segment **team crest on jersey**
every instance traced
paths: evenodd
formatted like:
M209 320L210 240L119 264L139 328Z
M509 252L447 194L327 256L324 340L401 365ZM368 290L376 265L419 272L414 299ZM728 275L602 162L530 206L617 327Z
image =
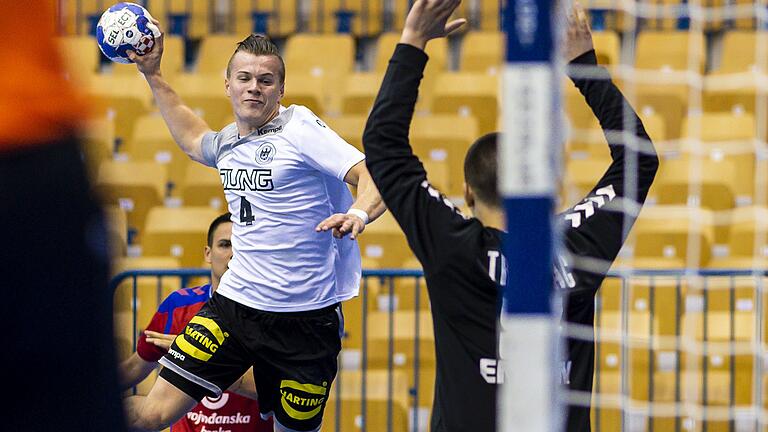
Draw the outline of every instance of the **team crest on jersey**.
M276 148L271 142L265 142L258 146L256 153L255 161L261 165L265 165L271 163L274 157L276 152Z

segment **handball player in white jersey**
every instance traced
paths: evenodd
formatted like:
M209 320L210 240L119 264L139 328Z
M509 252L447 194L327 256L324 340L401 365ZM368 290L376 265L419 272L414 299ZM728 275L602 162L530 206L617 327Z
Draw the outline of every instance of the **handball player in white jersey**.
M181 100L160 74L162 36L154 50L143 57L130 54L153 91L154 98L175 141L189 157L219 171L233 224L232 241L233 257L216 293L176 339L161 362L164 367L149 395L126 398L126 413L132 430L159 430L174 422L205 396L218 396L253 366L262 418L274 417L275 431L319 431L324 409L337 368L343 325L340 303L357 295L361 273L360 253L355 238L367 224L386 210L365 166L363 154L344 141L306 107L295 105L284 107L279 104L285 90L285 66L275 45L267 37L253 34L238 44L226 70L225 90L232 103L235 121L216 133ZM357 185L357 196L354 200L346 184Z

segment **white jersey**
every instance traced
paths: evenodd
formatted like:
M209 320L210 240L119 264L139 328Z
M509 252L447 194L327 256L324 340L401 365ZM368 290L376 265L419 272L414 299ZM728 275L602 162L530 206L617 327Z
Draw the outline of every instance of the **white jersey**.
M233 257L216 292L237 302L259 310L285 312L317 309L355 297L358 293L361 271L361 259L357 242L347 238L335 239L330 231L317 233L315 228L320 222L335 213L346 213L354 200L343 180L350 168L364 159L364 155L333 132L306 107L293 105L288 108L281 107L277 117L254 133L241 138L234 122L218 132L206 134L202 141L202 152L205 163L219 170L233 224Z

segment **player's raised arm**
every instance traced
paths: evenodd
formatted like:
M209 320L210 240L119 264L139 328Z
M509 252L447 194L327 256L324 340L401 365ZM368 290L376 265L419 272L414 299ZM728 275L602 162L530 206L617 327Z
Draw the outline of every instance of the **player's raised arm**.
M581 254L612 261L621 247L626 236L625 225L631 226L637 216L638 206L644 203L658 167L658 158L650 138L647 134L640 119L611 79L609 72L598 66L586 14L577 2L568 18L568 29L564 52L570 64L572 79L599 121L609 145L612 162L603 176L584 200L563 214L568 228L568 241L580 243L574 249ZM634 168L632 172L627 172L626 158L636 156L636 163L631 164ZM626 190L627 177L634 177L633 190Z
M153 93L154 99L167 126L176 143L191 159L203 163L202 146L202 137L211 130L204 120L194 113L192 109L185 105L179 96L162 76L160 66L163 50L163 35L156 39L156 44L150 52L141 56L129 50L128 54L130 59L135 62L139 70L145 77ZM159 27L159 22L153 20L154 24Z

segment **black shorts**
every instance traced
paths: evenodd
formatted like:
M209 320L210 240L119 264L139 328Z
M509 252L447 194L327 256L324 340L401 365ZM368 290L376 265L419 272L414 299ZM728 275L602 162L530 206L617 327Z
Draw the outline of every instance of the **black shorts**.
M343 330L343 319L340 304L311 311L281 313L261 311L243 305L215 293L189 323L182 334L175 339L168 352L160 362L164 366L159 375L198 401L207 396L217 396L237 380L252 366L259 397L259 406L263 419L274 415L278 423L289 430L302 431L319 430L325 405L337 370L337 358L341 348L341 334Z

